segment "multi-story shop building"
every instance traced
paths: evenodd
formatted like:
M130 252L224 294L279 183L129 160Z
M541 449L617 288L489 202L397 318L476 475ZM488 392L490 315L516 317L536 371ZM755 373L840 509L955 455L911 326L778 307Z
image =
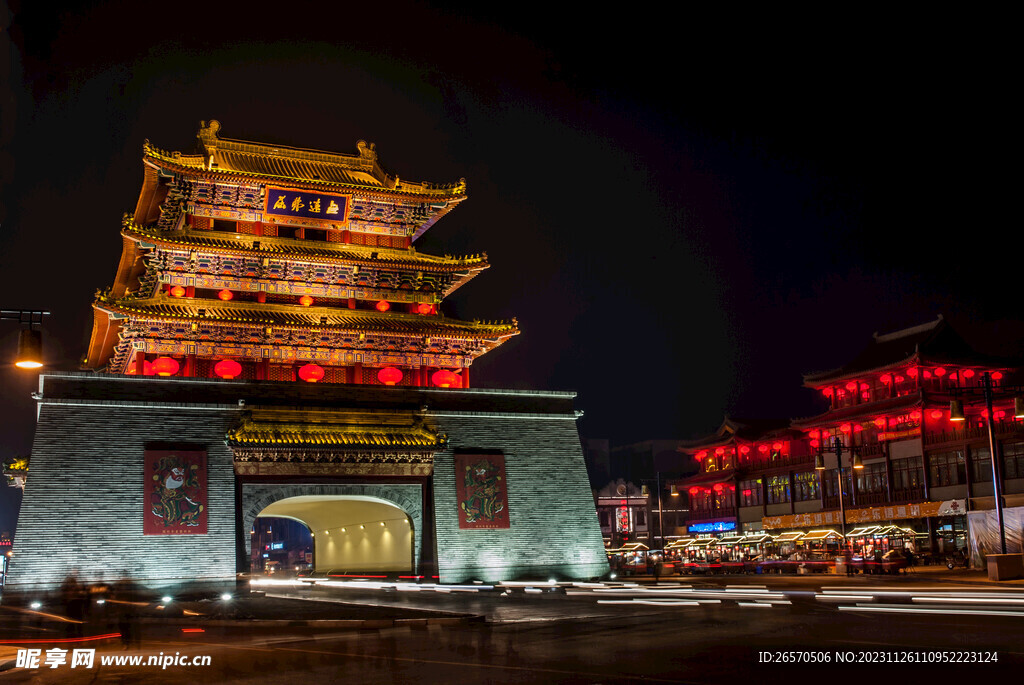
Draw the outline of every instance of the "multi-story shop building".
M705 530L764 530L772 532L840 525L840 465L846 525L894 523L922 532L920 543L938 552L965 545L966 513L994 508L992 464L987 421L992 421L1007 508L1024 504L1024 421L1014 418L1014 398L1004 387L1018 369L1016 363L975 352L940 316L935 322L875 337L851 362L834 370L804 375L804 384L822 394L830 404L824 413L783 423L741 423L727 419L716 435L681 445L681 451L693 455L703 465L700 474L679 484L690 498L690 532ZM980 391L984 377L990 377L995 400L990 417ZM951 401L964 403L964 421L951 421ZM837 459L834 448L838 444L844 453ZM851 468L854 457L862 468Z

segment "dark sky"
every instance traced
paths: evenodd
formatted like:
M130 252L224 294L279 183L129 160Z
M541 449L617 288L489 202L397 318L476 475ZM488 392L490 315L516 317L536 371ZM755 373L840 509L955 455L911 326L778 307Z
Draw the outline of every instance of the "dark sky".
M696 436L716 428L723 415L791 417L817 412L814 397L801 387L801 373L840 366L872 336L945 316L986 352L1018 351L1021 231L1016 205L1018 126L1010 123L1013 83L1000 73L1015 62L997 16L886 15L781 13L745 14L735 5L715 15L655 4L615 7L518 3L440 10L426 3L204 2L62 4L22 0L8 5L0 107L0 290L5 308L47 308L46 346L53 368L74 368L86 350L94 290L111 285L120 253L119 217L134 208L142 180L141 147L146 137L163 149L190 151L200 120L219 119L224 137L354 153L357 139L375 142L384 168L408 180L468 181L469 199L431 229L416 246L431 253L488 253L493 267L446 302L446 314L468 318L517 318L523 333L473 365L475 386L577 390L583 435L623 441ZM1 458L29 453L35 412L28 394L37 381L0 364L3 395ZM0 355L13 356L18 328L6 323L0 331Z

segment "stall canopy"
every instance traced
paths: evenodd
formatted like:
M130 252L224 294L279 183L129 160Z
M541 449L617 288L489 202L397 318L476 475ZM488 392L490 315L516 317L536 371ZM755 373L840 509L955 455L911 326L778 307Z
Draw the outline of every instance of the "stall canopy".
M824 541L828 542L833 541L840 541L844 538L840 533L834 530L817 530L808 532L801 540L802 542L815 541Z
M787 532L780 535L774 538L774 542L779 543L794 542L802 539L805 534L801 532Z

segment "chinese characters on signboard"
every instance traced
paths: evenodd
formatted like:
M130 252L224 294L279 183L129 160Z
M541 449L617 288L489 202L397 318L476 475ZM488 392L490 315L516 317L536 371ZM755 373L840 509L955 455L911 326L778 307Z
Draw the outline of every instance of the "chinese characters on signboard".
M456 485L458 504L459 528L464 529L497 529L510 527L504 455L481 455L455 454Z
M146 450L145 455L145 487L143 530L144 535L206 534L208 529L207 490L207 456L205 451L184 451Z
M345 223L347 219L349 196L271 187L266 189L265 215L295 218L308 218Z

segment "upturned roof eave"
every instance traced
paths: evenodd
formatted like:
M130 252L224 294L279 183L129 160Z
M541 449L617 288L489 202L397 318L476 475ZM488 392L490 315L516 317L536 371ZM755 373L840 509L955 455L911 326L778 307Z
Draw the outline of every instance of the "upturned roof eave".
M838 423L860 417L867 416L904 409L909 409L924 406L925 398L923 391L918 392L896 398L890 398L865 404L859 404L837 410L831 410L815 416L793 419L791 425L796 429L810 428L833 423Z

